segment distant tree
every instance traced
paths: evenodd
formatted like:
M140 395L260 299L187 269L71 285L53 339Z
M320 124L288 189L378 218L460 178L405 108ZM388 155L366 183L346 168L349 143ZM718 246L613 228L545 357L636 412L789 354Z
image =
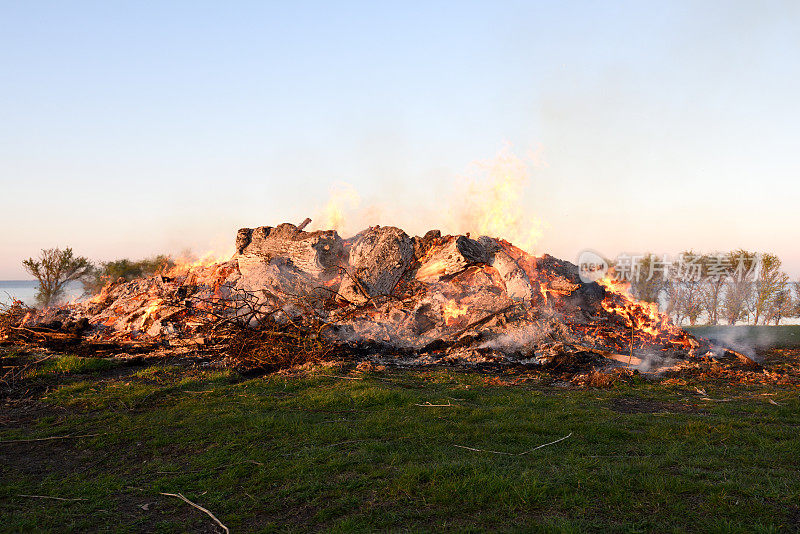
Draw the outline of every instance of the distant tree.
M759 259L758 254L741 249L728 253L728 259L732 269L725 285L725 294L722 304L722 313L728 324L733 324L747 316L747 305L751 298L753 290L754 273L758 265Z
M92 264L84 257L75 257L71 248L62 249L58 248L42 249L39 259L30 258L22 262L25 270L36 278L39 283L36 300L40 306L45 307L55 304L63 297L66 284L71 281L77 280L86 275L92 268Z
M638 261L638 266L636 270L631 273L630 281L631 287L631 293L638 299L647 302L653 302L657 303L661 294L665 287L666 279L663 270L658 269L658 256L648 253Z
M102 288L110 282L115 281L121 278L128 281L138 278L152 275L167 269L173 265L172 259L164 254L136 261L125 258L101 263L99 267L92 268L81 280L86 295L93 295L99 293Z
M720 254L712 254L704 257L704 277L701 291L702 297L702 306L707 316L708 324L715 325L719 323L724 293L724 289L730 270L730 266L727 262L726 258Z
M789 276L781 271L781 260L775 254L763 254L761 259L758 277L755 279L754 290L750 297L750 308L753 318L753 324L758 324L760 319L765 325L775 311L776 299L782 294L781 307L786 305L786 295L782 295L789 281Z
M676 279L669 279L665 281L664 290L666 301L666 307L664 312L667 316L671 317L675 324L680 325L684 319L683 310L684 309L683 300L684 296L681 285Z
M683 308L683 313L689 321L691 325L695 325L703 312L703 286L704 282L703 277L706 270L706 265L708 261L708 257L691 251L686 251L681 254L680 259L677 265L677 276L684 288Z
M774 321L774 325L779 325L781 319L785 317L790 317L794 315L796 310L796 304L792 296L792 292L789 286L787 284L783 289L779 290L775 297L769 310L769 316L764 318L764 323L770 322Z
M675 323L681 325L686 318L694 326L703 312L703 285L704 257L691 251L687 251L682 253L672 265L668 278L664 285L664 289L667 299L667 314L672 316Z
M684 283L685 287L684 310L685 317L689 320L689 324L693 326L697 324L698 320L703 312L702 290L701 281L688 281Z
M793 316L800 316L800 280L792 284L794 291L795 298L794 300L795 306L794 304L794 309Z

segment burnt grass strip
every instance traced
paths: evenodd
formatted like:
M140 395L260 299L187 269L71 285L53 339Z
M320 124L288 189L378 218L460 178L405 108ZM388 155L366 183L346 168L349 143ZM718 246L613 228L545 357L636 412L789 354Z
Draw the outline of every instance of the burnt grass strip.
M660 383L637 379L602 389L571 387L554 377L491 370L355 368L355 364L312 367L298 373L247 376L187 359L172 358L131 362L57 354L43 355L2 348L4 366L37 362L11 385L3 384L0 434L0 531L221 532L205 513L163 493L178 493L213 512L232 532L409 530L414 531L797 531L800 527L800 401L796 387L693 380ZM571 434L567 439L523 454Z

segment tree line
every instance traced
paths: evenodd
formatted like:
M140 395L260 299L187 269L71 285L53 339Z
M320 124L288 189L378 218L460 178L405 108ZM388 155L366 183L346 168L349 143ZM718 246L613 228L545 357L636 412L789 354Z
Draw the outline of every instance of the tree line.
M711 325L744 323L757 324L779 324L783 318L800 316L800 282L791 281L789 275L782 270L782 262L775 254L765 253L761 254L741 249L724 253L700 254L689 251L682 253L676 261L664 261L662 257L646 253L639 258L637 268L627 268L632 294L642 300L659 304L660 309L671 317L676 324L707 324Z

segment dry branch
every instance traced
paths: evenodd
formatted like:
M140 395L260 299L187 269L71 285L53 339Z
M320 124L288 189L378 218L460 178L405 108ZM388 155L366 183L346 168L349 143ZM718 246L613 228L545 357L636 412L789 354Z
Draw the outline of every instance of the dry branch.
M94 434L74 435L56 436L41 438L22 439L10 440L4 440L0 441L0 444L27 443L45 441L67 439L77 439L90 437L94 437L102 435L106 435L108 433L98 433Z
M205 508L191 501L186 498L181 494L165 493L161 492L160 494L162 495L175 497L180 499L197 509L201 510L205 513L217 523L223 530L227 534L229 534L229 530L212 512Z
M521 453L511 453L507 452L490 450L474 448L455 444L455 447L473 451L476 452L485 452L495 454L511 456L521 456L537 450L560 442L572 436L572 433L569 434L555 441L543 444Z
M258 369L270 371L323 360L336 351L337 347L322 334L331 325L323 319L317 307L321 297L316 294L293 295L285 293L278 295L264 291L251 291L240 288L231 289L226 298L216 296L186 299L191 303L188 309L192 320L200 324L198 332L206 332L214 343L214 350L240 369ZM293 314L286 311L290 307L294 308ZM330 292L326 292L327 298L332 298Z
M50 496L37 495L19 494L18 497L45 499L55 500L62 501L84 501L88 499L82 498L66 498Z

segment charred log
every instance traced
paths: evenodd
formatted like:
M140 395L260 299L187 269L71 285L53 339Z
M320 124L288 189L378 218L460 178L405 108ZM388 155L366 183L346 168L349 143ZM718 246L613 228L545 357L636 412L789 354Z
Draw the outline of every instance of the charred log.
M347 301L359 303L367 300L374 296L391 294L399 281L408 270L414 259L414 248L411 238L403 231L394 227L372 227L361 235L351 248L348 268L343 279L339 292Z
M290 260L297 268L314 276L330 275L335 274L337 268L345 259L344 243L334 230L324 231L306 232L289 223L285 223L276 227L261 227L254 229L240 229L237 235L238 262L240 271L245 272L259 264L267 263L274 258L282 258Z
M440 277L459 273L471 265L478 264L486 264L490 261L488 254L482 244L477 241L464 236L449 237L445 244L435 247L422 264L416 275L417 280L433 280Z
M486 236L481 236L478 240L484 247L489 257L489 262L498 272L505 283L506 291L509 297L516 300L530 300L533 296L533 290L530 279L525 271L511 255L504 251L503 247L494 239Z

